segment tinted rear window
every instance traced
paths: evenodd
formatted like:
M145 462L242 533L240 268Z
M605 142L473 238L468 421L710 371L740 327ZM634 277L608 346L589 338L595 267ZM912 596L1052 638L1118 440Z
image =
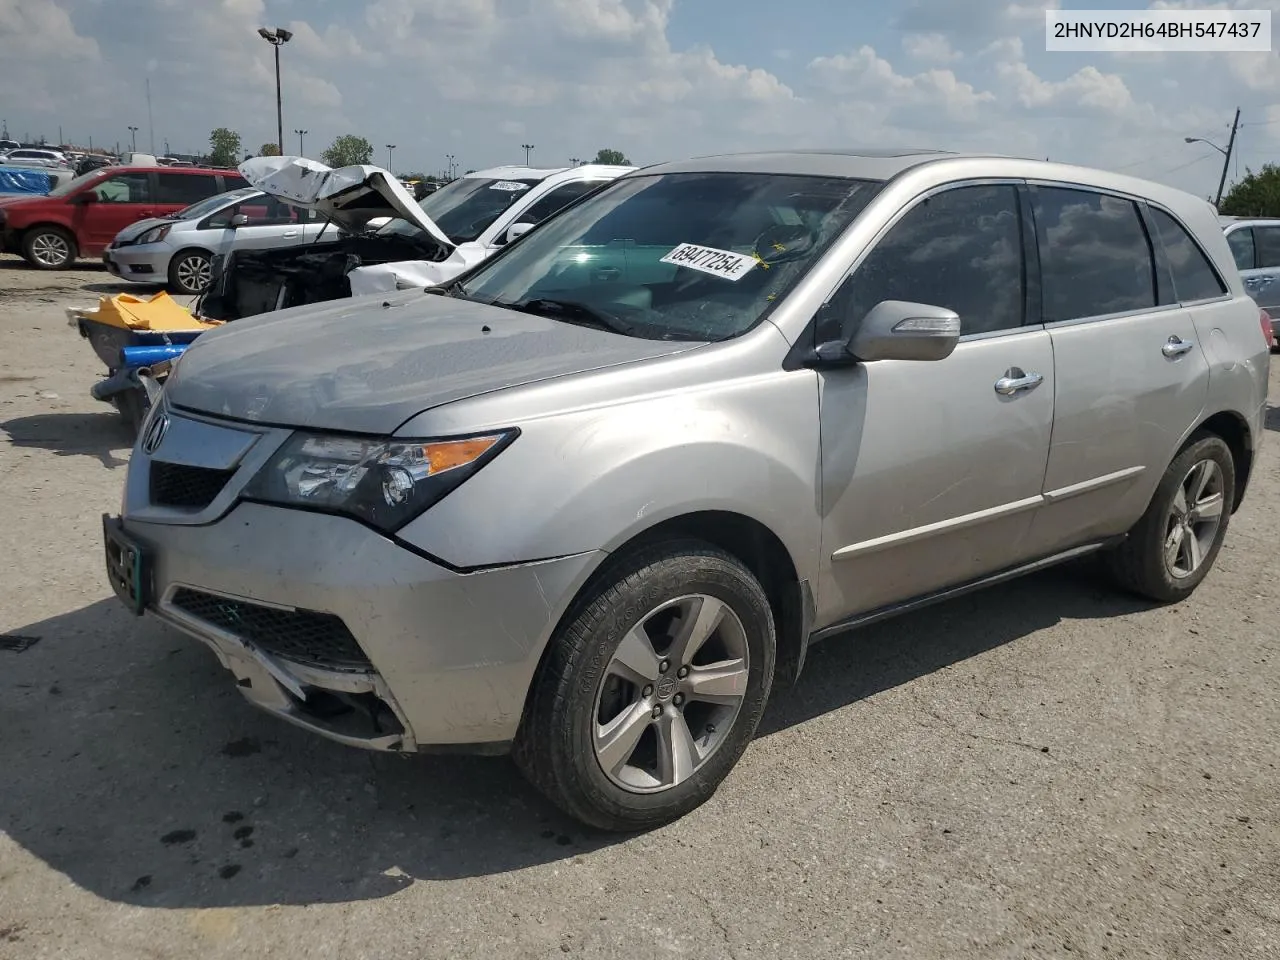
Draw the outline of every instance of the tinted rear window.
M1150 209L1172 271L1175 295L1179 301L1184 302L1215 298L1226 293L1226 288L1210 261L1181 224L1166 212L1156 209Z
M1044 321L1049 323L1132 311L1156 306L1155 266L1150 243L1134 202L1127 199L1084 190L1037 186L1033 194L1042 272Z

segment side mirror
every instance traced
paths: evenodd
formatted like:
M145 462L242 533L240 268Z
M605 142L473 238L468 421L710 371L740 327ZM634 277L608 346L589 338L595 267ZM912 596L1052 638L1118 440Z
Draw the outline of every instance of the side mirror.
M527 233L534 228L535 224L524 222L513 224L507 231L504 242L508 243L512 242Z
M240 213L232 217L229 223L229 227L233 229L248 225L249 221L248 215Z
M86 190L70 198L70 202L75 205L83 205L93 203L97 201L97 195L91 190Z
M904 301L888 300L878 304L867 313L857 330L848 340L846 348L851 355L861 361L890 360L933 361L945 359L953 352L958 342L961 330L961 320L954 311L938 306Z

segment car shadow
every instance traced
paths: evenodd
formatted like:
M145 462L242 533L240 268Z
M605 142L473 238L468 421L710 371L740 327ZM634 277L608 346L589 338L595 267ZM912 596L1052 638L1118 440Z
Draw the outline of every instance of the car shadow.
M59 456L88 456L96 459L110 470L127 465L128 458L115 455L120 451L128 452L133 447L133 437L123 418L113 410L91 413L49 413L16 418L0 423L0 428L14 447L31 447L45 449Z
M1274 406L1268 405L1265 413L1264 422L1265 429L1272 431L1280 432L1280 406Z
M585 830L550 806L524 782L508 759L371 754L331 743L258 711L240 697L209 650L150 619L135 619L113 600L17 628L0 647L0 766L7 786L0 794L0 830L80 887L109 900L140 906L179 908L346 902L386 897L414 882L499 874L591 853L629 839ZM1107 617L1142 608L1078 571L1047 575L952 602L818 646L797 688L779 690L759 732L766 737L1068 618Z
M80 289L86 292L108 295L127 293L140 297L149 297L164 290L166 286L162 283L149 284L126 282L128 281L108 282L91 282L82 285Z

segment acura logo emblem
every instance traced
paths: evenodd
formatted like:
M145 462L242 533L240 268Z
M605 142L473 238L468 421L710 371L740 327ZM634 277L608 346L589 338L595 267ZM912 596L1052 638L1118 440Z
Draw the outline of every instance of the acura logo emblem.
M152 420L148 426L142 442L142 450L148 454L152 454L158 449L167 433L170 423L168 416L163 413L159 413Z

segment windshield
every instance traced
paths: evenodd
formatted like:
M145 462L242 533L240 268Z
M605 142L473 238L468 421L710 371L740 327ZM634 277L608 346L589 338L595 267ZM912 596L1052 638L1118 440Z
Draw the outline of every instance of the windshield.
M113 171L106 168L92 171L70 180L49 192L48 197L63 197L75 192L82 186L106 176Z
M170 219L181 220L187 220L198 219L216 211L233 202L251 197L256 195L260 195L260 191L254 188L241 188L235 190L216 195L197 202L171 215Z
M423 198L419 205L450 239L459 244L476 240L500 215L541 181L537 179L498 180L485 178L460 178ZM379 235L418 234L419 228L402 219L396 219L379 229Z
M688 173L626 177L551 219L470 276L454 293L470 299L540 313L570 322L587 322L648 339L719 340L735 337L754 327L785 296L875 195L880 182L806 176L735 173Z

